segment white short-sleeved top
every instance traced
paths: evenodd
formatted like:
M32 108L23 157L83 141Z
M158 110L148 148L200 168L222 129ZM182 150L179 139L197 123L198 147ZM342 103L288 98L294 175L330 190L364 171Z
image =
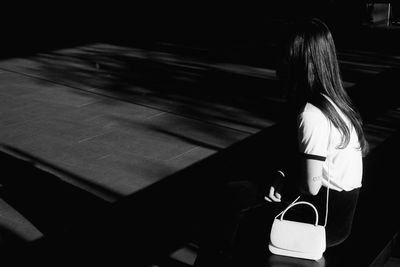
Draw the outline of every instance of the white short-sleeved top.
M315 159L324 161L323 168L323 186L327 187L328 183L328 173L330 176L330 188L337 191L349 191L353 189L361 187L362 177L362 154L359 143L358 136L354 128L348 119L330 99L326 97L332 104L347 124L351 130L350 139L349 143L344 149L337 148L341 142L341 134L337 128L330 122L320 109L309 103L306 104L304 108L300 113L298 117L298 131L299 151L307 158Z

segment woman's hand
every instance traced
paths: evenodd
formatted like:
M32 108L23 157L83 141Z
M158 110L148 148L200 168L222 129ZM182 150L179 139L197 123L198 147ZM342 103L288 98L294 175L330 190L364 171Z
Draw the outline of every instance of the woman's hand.
M283 172L282 171L278 171L277 170L278 174L277 176L273 178L273 181L269 189L267 194L264 198L266 201L271 202L281 202L281 192L284 185L284 180L285 176Z

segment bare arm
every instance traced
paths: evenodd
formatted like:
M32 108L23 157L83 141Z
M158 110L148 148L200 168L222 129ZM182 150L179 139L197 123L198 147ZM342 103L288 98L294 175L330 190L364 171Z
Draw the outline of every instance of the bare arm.
M313 195L317 195L322 185L322 177L323 161L319 160L312 159L308 159L304 158L305 159L301 159L301 172L299 184L299 189L302 194ZM284 175L281 177L277 177L276 179L270 187L264 199L270 202L281 202L281 196L280 192L283 185Z
M317 195L322 185L322 179L323 161L314 159L307 159L303 158L305 159L301 159L301 172L300 191L305 194Z

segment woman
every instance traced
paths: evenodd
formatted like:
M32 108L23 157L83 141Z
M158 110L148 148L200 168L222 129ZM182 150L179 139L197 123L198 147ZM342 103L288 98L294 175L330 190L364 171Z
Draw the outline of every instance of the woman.
M331 193L330 202L333 208L329 214L327 229L327 247L339 244L349 235L355 207L362 179L362 156L368 152L368 145L363 132L361 117L352 104L342 84L333 38L327 26L317 18L297 24L288 40L284 52L280 74L287 86L292 110L292 115L296 116L297 138L300 155L298 160L299 168L295 171L299 171L297 185L301 193L317 197L310 199L318 202L321 196L323 201L325 194L321 194L321 187L325 191L328 185L328 174L330 178L330 185ZM281 198L280 189L282 185L282 178L271 186L265 200L272 202L279 202ZM320 209L324 210L323 205Z
M243 219L245 214L261 206L265 215L267 209L274 216L290 202L294 196L301 194L302 199L313 203L321 214L319 224L323 224L325 216L326 191L330 180L329 214L326 229L327 247L338 245L346 239L350 232L362 179L362 156L367 153L368 145L363 133L361 117L352 104L342 84L334 42L328 27L321 21L315 18L295 24L282 46L282 60L277 74L286 87L289 107L288 115L282 125L286 125L284 132L288 134L287 140L280 140L290 148L281 150L282 156L278 159L282 166L272 180L271 185L260 189L260 184L249 181L236 181L228 184L232 196L243 201L233 209L241 216L229 216L237 219L224 224L230 226L220 229L233 229L225 240L242 242L238 228L247 231L242 225L252 228L254 221ZM292 215L298 220L308 220L309 213L298 210ZM266 190L265 198L268 205L257 204L257 195ZM268 242L265 232L262 236L265 247ZM225 258L234 258L237 253L233 252ZM248 250L252 252L258 249L252 248ZM267 248L261 250L266 254ZM244 249L247 245L240 245ZM250 239L247 244L253 243ZM271 216L267 217L272 222Z

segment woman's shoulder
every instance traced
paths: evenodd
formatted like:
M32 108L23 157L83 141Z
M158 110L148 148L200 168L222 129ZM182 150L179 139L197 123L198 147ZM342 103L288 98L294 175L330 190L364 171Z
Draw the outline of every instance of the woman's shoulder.
M298 115L298 119L301 120L315 120L326 121L327 119L323 112L317 107L314 105L310 103L306 103L302 109L300 111Z
M302 130L304 132L308 132L310 133L316 131L320 133L324 133L330 128L330 124L328 119L320 109L314 105L308 102L300 112L297 119L297 124L298 128Z

